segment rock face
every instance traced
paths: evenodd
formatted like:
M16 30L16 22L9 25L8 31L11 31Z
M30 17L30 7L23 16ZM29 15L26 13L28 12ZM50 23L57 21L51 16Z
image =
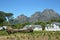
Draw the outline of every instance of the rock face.
M55 10L50 9L46 9L42 12L37 12L30 17L31 21L31 22L35 22L40 20L41 21L49 21L51 19L59 19L60 15L57 15L59 14L54 11Z
M58 12L57 14L54 10L50 9L45 9L42 13L42 19L45 21L47 21L51 19L58 19L60 16L59 14L58 16Z
M15 23L24 23L29 21L29 18L26 16L22 14L23 15L18 16L15 20Z
M15 20L16 23L20 23L31 22L44 21L49 21L51 19L60 19L60 15L53 10L51 9L44 9L44 11L42 12L39 11L34 13L33 16L32 14L30 18L26 17L28 16L22 15L18 16Z
M36 22L41 19L41 12L35 12L30 18L30 22Z

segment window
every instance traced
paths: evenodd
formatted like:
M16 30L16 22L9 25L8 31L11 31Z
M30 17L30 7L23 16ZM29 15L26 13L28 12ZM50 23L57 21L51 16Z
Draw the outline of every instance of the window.
M60 29L60 24L59 27Z

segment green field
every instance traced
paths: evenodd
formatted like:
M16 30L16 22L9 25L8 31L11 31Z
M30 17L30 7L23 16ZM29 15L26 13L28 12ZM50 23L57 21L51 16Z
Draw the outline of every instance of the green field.
M60 32L58 31L53 32L55 31L52 32L50 30L49 32L45 31L36 31L28 33L19 33L9 34L4 31L0 31L0 40L60 40Z

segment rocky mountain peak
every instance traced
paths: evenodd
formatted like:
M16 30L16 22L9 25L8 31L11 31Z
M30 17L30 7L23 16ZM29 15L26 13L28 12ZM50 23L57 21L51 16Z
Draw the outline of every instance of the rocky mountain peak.
M36 12L32 15L30 15L32 16L28 18L28 17L23 14L20 15L16 18L19 24L20 23L31 22L44 21L48 21L52 19L60 19L60 15L52 9L44 9L43 12L38 11Z

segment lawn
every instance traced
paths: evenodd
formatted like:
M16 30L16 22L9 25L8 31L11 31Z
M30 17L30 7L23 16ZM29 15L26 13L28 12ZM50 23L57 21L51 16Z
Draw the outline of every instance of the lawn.
M53 32L55 31L52 32L50 30L49 32L45 31L36 31L28 33L19 33L9 34L4 31L0 31L0 40L60 40L60 32L58 31Z

